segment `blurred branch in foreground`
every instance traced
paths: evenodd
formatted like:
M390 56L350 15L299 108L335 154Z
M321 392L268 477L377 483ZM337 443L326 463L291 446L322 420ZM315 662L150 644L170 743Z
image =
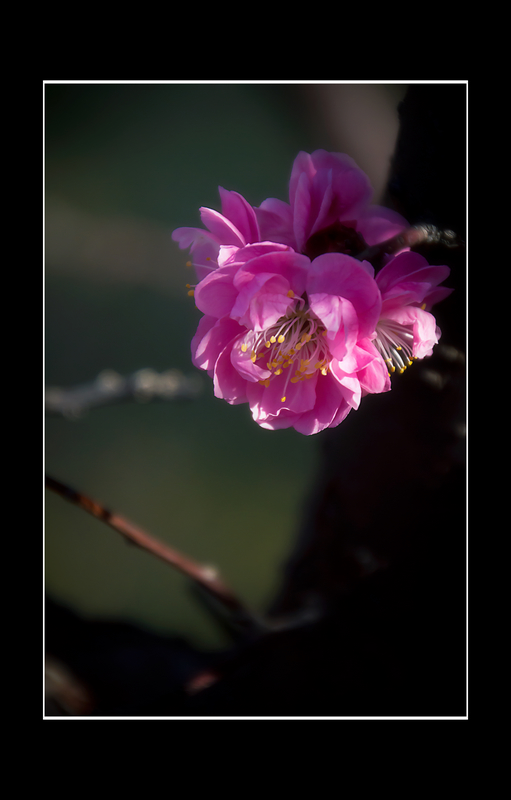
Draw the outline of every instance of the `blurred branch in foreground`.
M159 373L149 368L144 368L124 377L113 370L103 370L94 381L69 388L48 387L45 392L45 408L47 413L73 418L80 417L91 408L126 401L148 402L154 400L169 401L179 399L194 399L202 392L202 382L199 376L188 376L175 369L170 369Z
M448 249L465 249L465 242L454 231L439 229L434 225L421 223L410 227L390 239L379 244L367 248L356 256L360 260L369 260L374 267L381 268L383 256L392 255L406 247L412 249L423 246L437 246Z

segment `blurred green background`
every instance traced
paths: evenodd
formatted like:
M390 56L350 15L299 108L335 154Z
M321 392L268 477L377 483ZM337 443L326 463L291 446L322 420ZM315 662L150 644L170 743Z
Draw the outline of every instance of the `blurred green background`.
M192 278L185 266L187 255L170 238L174 227L200 225L199 206L219 207L218 186L236 190L255 206L271 195L285 200L292 163L299 150L325 149L349 153L370 176L377 200L383 190L398 127L397 106L407 87L396 84L107 84L45 83L45 385L67 388L93 380L105 368L126 375L142 368L176 369L203 377L203 392L193 401L127 403L93 410L76 420L48 416L45 423L46 471L199 561L215 566L241 599L258 612L263 612L279 585L282 565L291 549L318 465L320 437L305 437L292 430L266 432L253 422L247 405L233 406L214 398L211 381L190 364L190 343L200 315L184 286ZM152 556L127 545L117 533L52 493L45 492L45 583L50 596L86 615L128 620L160 632L181 634L200 647L222 647L227 640L189 591L186 579Z

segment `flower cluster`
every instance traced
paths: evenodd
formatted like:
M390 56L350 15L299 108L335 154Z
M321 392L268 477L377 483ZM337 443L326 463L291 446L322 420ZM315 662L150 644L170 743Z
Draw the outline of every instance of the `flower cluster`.
M190 292L203 315L192 343L192 361L212 377L215 395L232 404L248 403L255 421L265 429L293 428L307 436L338 425L366 394L389 391L391 373L403 371L415 359L430 355L441 333L429 308L452 291L438 286L450 274L446 266L430 266L421 255L405 250L394 255L375 276L373 265L359 257L367 247L388 240L408 226L406 220L393 211L371 203L372 189L367 177L349 156L318 150L310 154L301 152L294 161L289 188L289 204L273 197L253 208L240 194L220 188L221 213L207 208L199 209L204 228L178 228L172 235L182 249L188 249L198 282Z

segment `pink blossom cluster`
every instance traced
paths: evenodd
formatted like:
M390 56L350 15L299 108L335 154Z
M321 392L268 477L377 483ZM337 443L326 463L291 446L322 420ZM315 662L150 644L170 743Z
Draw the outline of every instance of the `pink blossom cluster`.
M197 307L203 314L192 342L192 361L212 377L215 395L231 404L248 403L254 420L262 427L272 430L291 427L307 436L338 425L366 394L385 392L391 388L390 374L403 371L416 359L430 355L441 334L429 308L452 291L438 286L450 274L447 266L430 266L422 255L405 250L390 258L377 275L370 262L357 258L367 247L390 239L409 225L397 212L370 203L373 192L367 176L349 156L318 150L310 154L300 152L293 165L289 188L289 203L271 197L257 207L251 206L239 193L219 187L221 212L206 208L199 209L204 228L179 228L172 233L181 249L188 249L198 281L193 291Z

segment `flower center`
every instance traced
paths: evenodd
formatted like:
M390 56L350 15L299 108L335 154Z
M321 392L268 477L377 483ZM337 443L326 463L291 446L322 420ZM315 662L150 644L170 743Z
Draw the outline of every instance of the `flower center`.
M400 374L417 359L413 356L413 329L411 325L409 326L402 325L390 319L380 319L376 327L376 331L377 335L373 343L377 348L382 356L388 367L389 375L397 370Z
M266 330L254 336L252 342L251 359L254 363L262 359L262 365L272 373L270 377L259 382L268 388L270 380L288 370L283 393L282 402L286 399L285 395L289 382L294 383L312 378L319 371L322 375L327 375L331 358L326 339L326 330L320 321L307 308L289 312ZM246 352L250 344L247 338L241 349Z
M317 232L307 239L303 252L312 260L321 254L333 252L348 254L354 257L365 250L367 246L361 234L355 230L356 221L348 221L344 224L337 222L324 229Z

